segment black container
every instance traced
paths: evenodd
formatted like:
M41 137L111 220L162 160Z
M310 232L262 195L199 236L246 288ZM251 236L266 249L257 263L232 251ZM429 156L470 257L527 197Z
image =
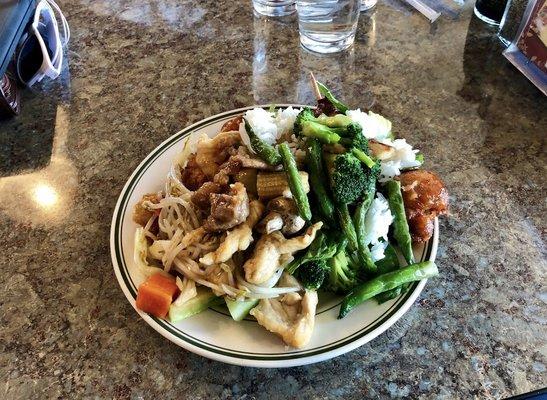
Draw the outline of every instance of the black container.
M507 2L507 0L477 0L475 4L474 12L477 17L486 22L493 25L499 25L500 22L504 13Z

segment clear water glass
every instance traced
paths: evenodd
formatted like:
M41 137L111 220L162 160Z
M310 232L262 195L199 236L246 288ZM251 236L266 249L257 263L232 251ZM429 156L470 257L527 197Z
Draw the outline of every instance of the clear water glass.
M273 17L285 16L293 13L296 11L295 0L253 0L253 6L256 12L263 15Z
M302 45L309 50L321 53L332 53L341 51L351 46L354 42L358 21L361 4L361 0L297 0L298 15L300 39Z
M378 0L361 0L361 6L360 10L363 11L364 11L368 10L372 8L376 5Z

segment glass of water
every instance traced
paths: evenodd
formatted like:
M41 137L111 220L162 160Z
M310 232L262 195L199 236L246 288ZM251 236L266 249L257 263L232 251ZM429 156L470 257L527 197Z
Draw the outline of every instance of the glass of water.
M361 0L361 11L366 11L372 8L376 5L378 0Z
M361 4L361 0L297 0L300 41L303 46L312 51L320 53L332 53L341 51L347 48L353 44L355 37Z
M296 10L295 4L295 0L253 0L253 6L256 12L263 15L272 17L285 16L294 13Z

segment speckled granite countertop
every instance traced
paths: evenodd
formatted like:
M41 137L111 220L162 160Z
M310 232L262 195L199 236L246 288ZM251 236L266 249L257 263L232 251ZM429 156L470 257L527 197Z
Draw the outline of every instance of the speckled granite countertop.
M547 100L500 55L501 48L492 31L472 17L472 5L466 5L460 16L443 17L435 27L395 0L381 1L374 14L361 17L356 44L350 52L330 57L318 57L299 49L295 18L282 21L253 18L250 1L144 0L82 0L61 2L72 28L68 67L60 80L23 93L23 115L0 123L0 285L0 397L7 399L50 398L221 398L225 399L316 398L501 398L547 386L547 339L545 140L547 129ZM216 363L184 351L161 337L142 321L127 302L113 275L108 242L111 216L118 195L128 175L148 152L171 134L193 122L219 112L254 103L313 102L306 75L309 68L352 105L372 106L392 120L396 131L425 152L428 167L443 176L452 196L451 218L442 219L438 261L443 275L425 289L417 303L387 332L361 348L333 360L306 367L278 370L248 369Z

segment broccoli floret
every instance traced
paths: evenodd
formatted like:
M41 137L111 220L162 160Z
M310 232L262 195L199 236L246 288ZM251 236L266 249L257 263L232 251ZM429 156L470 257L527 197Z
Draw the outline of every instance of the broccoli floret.
M381 169L380 165L380 161L376 161L375 165L370 168L365 167L363 168L366 182L365 187L365 192L367 193L372 192L373 194L376 190L376 185Z
M339 247L338 251L333 258L330 259L327 264L329 268L328 283L327 285L328 289L336 293L346 293L349 291L359 283L356 273L346 253L346 242L343 242Z
M317 260L315 261L311 261L304 264L298 269L298 277L303 286L307 289L312 290L317 290L323 283L330 269L329 268L324 260Z
M330 174L331 178L331 187L334 199L339 203L345 204L349 204L354 202L362 196L367 185L367 178L362 164L360 160L350 153L346 153L335 156Z
M353 124L348 125L347 130L348 136L351 135L351 145L356 148L364 152L368 155L369 153L368 139L363 135L361 126L358 124L353 123Z
M364 164L356 157L351 152L346 153L334 156L332 162L327 161L327 165L331 166L329 169L331 180L331 188L334 199L339 203L344 204L351 204L363 196L363 194L369 191L375 191L376 182L380 172L380 162L377 162L370 168Z
M369 153L368 139L363 135L361 125L355 123L351 123L338 132L342 138L339 142L349 148L352 147L356 148L364 152L368 155Z
M315 122L317 120L312 109L305 107L297 116L294 125L293 129L293 133L297 136L301 135L302 133L302 126L304 122L311 121Z
M337 235L324 230L322 230L317 234L315 239L307 249L301 252L296 254L295 258L285 267L285 271L291 274L295 274L295 271L304 264L308 262L325 260L332 257L336 253L338 244Z

